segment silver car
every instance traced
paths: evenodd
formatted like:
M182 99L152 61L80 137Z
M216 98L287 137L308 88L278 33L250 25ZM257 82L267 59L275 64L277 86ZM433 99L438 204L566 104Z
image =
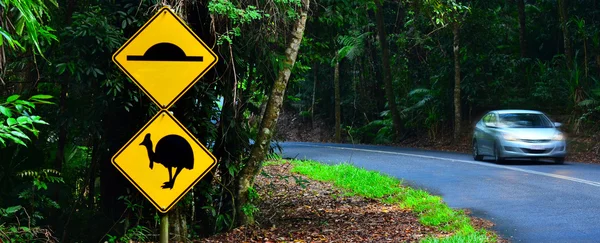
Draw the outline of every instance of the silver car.
M472 147L474 160L482 161L484 156L492 156L496 162L500 162L507 158L529 158L534 159L549 158L553 159L555 163L563 164L566 154L566 144L564 135L558 128L561 124L556 122L552 122L544 113L538 111L526 110L496 110L486 113L476 125L473 135Z

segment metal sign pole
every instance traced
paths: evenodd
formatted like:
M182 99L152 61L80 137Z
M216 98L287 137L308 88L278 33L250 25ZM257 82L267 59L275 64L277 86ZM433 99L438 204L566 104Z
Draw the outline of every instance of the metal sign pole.
M169 235L168 229L169 227L168 217L168 213L159 213L161 218L160 229L160 243L168 243Z

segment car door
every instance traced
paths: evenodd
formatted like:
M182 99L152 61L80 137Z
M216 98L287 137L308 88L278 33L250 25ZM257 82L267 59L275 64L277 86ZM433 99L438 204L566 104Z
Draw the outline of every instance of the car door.
M481 136L482 141L481 148L482 154L493 155L493 148L495 140L495 136L498 123L498 118L497 114L492 112L493 113L488 113L483 121L483 126Z
M482 118L476 125L474 133L474 136L477 142L479 154L485 155L489 154L488 149L489 145L488 144L486 133L487 127L485 124L489 122L491 115L491 113L487 113L489 114L485 114Z

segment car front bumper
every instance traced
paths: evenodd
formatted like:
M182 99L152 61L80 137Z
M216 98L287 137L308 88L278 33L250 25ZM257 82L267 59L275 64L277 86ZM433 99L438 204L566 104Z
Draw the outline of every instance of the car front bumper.
M527 141L520 140L516 141L501 141L500 155L505 158L549 158L566 157L566 141L556 141L552 140L548 141L536 140L538 141L532 140Z

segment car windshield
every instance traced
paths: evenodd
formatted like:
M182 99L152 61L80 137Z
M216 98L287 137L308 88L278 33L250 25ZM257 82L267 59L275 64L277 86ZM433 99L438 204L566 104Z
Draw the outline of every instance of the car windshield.
M508 114L499 114L499 126L503 127L514 128L551 128L553 127L551 123L545 116L541 114L519 113L510 113Z

